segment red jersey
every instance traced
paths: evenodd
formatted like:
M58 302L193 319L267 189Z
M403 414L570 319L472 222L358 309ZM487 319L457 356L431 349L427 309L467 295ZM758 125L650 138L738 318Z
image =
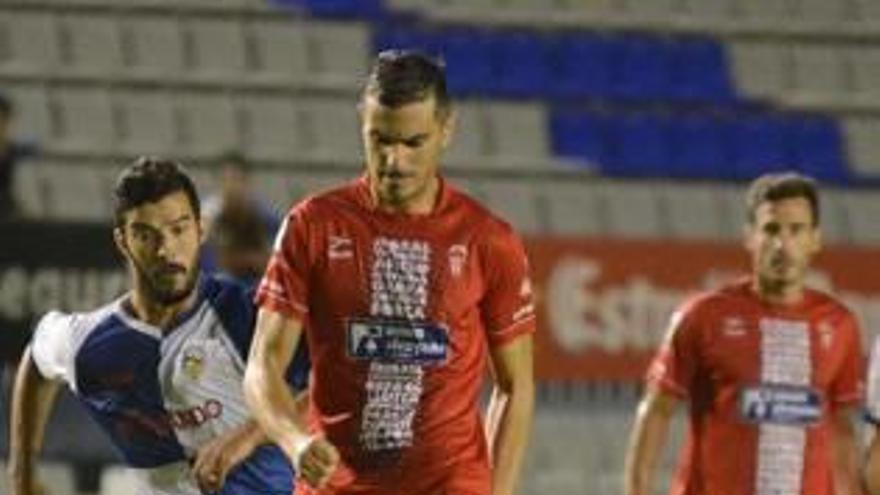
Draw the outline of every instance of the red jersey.
M819 291L807 290L801 302L792 306L774 306L761 300L747 282L740 282L690 300L673 316L670 332L648 372L649 383L690 401L690 424L688 437L670 495L768 495L775 494L830 495L834 493L831 465L831 413L840 408L858 405L863 393L863 360L859 330L853 315L840 303Z
M478 395L486 367L488 346L499 346L535 329L526 257L521 242L508 225L442 180L436 206L426 215L392 214L375 209L365 177L338 189L308 199L293 208L286 219L257 297L258 305L302 320L312 363L309 419L311 432L323 434L341 451L342 467L323 493L489 494L491 490L488 450L478 407ZM298 493L315 493L304 483L298 483Z

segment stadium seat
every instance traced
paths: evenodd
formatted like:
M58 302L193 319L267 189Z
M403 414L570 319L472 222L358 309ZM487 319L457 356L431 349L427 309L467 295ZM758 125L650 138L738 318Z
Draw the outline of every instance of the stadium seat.
M62 48L65 75L81 75L107 78L120 75L123 68L124 56L120 28L115 18L103 15L85 14L68 14L59 17L59 32L63 41Z
M49 218L71 221L109 221L111 214L109 191L112 191L112 183L116 171L105 167L84 164L73 165L57 162L47 162L39 165L39 172L45 176L47 214Z
M533 186L522 181L510 180L493 180L484 183L482 187L486 204L493 212L497 212L501 217L512 225L520 232L527 234L538 234L544 231L544 222L538 209L537 195ZM513 202L511 198L517 198Z
M678 116L669 121L671 155L668 173L664 175L676 178L703 178L724 177L732 167L730 143L727 138L728 133L725 124L716 117L700 114Z
M5 84L3 89L16 107L15 122L14 130L17 137L29 140L44 141L50 137L52 128L52 118L48 94L45 88L40 85L27 83Z
M358 17L377 18L382 16L384 12L382 0L273 0L273 3L284 6L304 9L311 14L315 16L338 17Z
M168 92L142 91L120 91L114 95L119 117L117 127L119 135L119 151L131 156L146 154L170 155L174 152L178 143L178 127L172 100Z
M637 113L619 116L611 120L611 134L610 141L612 150L609 154L609 159L603 164L603 171L612 176L621 177L663 177L672 166L671 143L668 117L658 115Z
M608 228L607 235L622 238L655 238L664 236L668 234L660 205L657 185L651 182L627 183L608 182L602 189L601 194L606 209L608 221Z
M767 22L778 22L795 18L795 14L794 3L789 1L777 1L769 2L762 0L736 0L737 12L740 16L752 21Z
M179 115L180 133L179 152L188 156L213 157L225 149L233 149L241 146L236 112L232 99L222 93L184 92L174 96L176 110Z
M0 71L7 75L51 75L56 73L61 61L60 44L58 39L57 24L53 15L42 12L7 11L0 13L0 42L3 56L0 62Z
M680 7L687 16L700 20L713 21L727 21L733 18L736 12L736 0L683 0Z
M806 21L826 23L830 21L843 22L855 19L856 9L853 3L845 0L837 0L833 1L825 0L798 0L797 16Z
M831 118L817 116L811 117L807 116L792 122L790 133L793 153L792 162L802 172L823 181L835 183L843 183L849 179L849 174L844 147L839 128Z
M659 189L659 199L667 214L669 230L667 234L674 238L686 239L718 240L722 238L724 225L722 219L721 202L719 201L718 186L688 183L664 183Z
M629 99L660 99L672 93L671 83L672 79L672 45L661 38L634 36L626 36L612 43L612 62L614 69L612 92L613 97Z
M193 64L192 71L188 76L201 80L216 81L233 81L244 76L245 72L249 67L246 52L243 29L240 23L233 20L195 19L185 24L193 49Z
M749 180L763 173L790 168L792 157L790 153L788 132L790 128L787 120L771 114L749 114L743 116L735 121L732 128L733 158L732 176L725 176L733 179Z
M548 120L542 105L531 103L502 103L498 102L485 106L490 140L488 151L503 168L534 168L546 163L549 157L549 138L547 134Z
M554 69L550 90L552 95L560 97L606 97L612 94L612 43L609 37L584 33L570 33L557 36L550 41L552 61Z
M861 192L851 191L842 198L843 203L849 223L852 241L862 245L880 245L880 201L877 200L876 195L869 192Z
M607 230L607 216L601 197L600 191L604 184L582 182L574 180L566 182L545 182L540 184L538 194L547 211L547 232L555 235L572 236L595 236L604 235Z
M308 158L340 164L356 165L363 162L363 154L360 135L360 127L355 98L332 98L323 97L303 99L296 102L300 113L300 147L296 153ZM290 127L288 132L295 132L298 127Z
M849 162L854 173L863 177L880 178L880 138L880 119L872 116L850 116L843 120L843 127L845 132Z
M370 47L370 33L366 25L356 22L313 21L304 24L304 33L311 58L309 67L310 73L308 77L319 83L354 89L358 88L368 71Z
M842 50L825 44L810 43L808 44L794 44L791 49L793 63L794 87L797 91L821 95L828 95L832 96L846 94L849 88L847 86L849 76L847 72L846 59Z
M243 147L246 154L258 160L281 160L288 162L304 148L301 139L301 121L294 102L291 98L279 96L261 96L253 95L242 99L240 104L243 128Z
M610 117L597 112L588 112L558 108L553 110L550 119L550 137L554 154L563 157L578 159L601 167L608 163L610 159L611 126L609 124Z
M253 24L249 30L255 44L256 68L249 76L251 80L289 84L293 81L307 84L311 58L305 23L285 20L266 20Z
M763 98L780 96L791 83L789 56L787 47L783 44L776 42L745 40L737 40L730 43L732 67L736 85L740 93L746 96Z
M479 162L483 160L489 153L489 134L487 118L483 105L465 101L455 105L456 123L452 140L444 158L444 163L452 168L465 170L479 166Z
M850 190L833 188L823 188L820 205L821 209L821 222L823 243L832 244L844 244L852 242L852 236L850 232L850 225L845 202L845 197L850 194Z
M727 102L735 99L735 93L732 87L728 70L728 65L723 47L716 41L707 39L695 38L672 42L671 59L671 81L668 92L665 96L671 99L684 100Z
M462 28L444 31L438 38L438 48L446 64L447 78L447 83L451 93L458 96L481 95L490 93L496 83L494 65L491 46L493 40L491 35L484 34L476 30Z
M55 90L50 94L50 101L58 118L54 123L51 138L51 147L59 151L89 153L112 152L115 148L117 131L114 119L114 112L110 95L102 88L62 87Z
M131 56L125 73L129 77L159 80L172 79L181 79L188 68L184 52L183 34L176 19L167 16L143 14L123 20L123 31L129 45Z
M498 73L496 77L497 84L493 92L503 96L515 98L539 98L544 95L552 79L552 69L549 45L540 35L524 32L505 32L499 34L494 47L492 59L496 62Z
M875 102L880 102L880 47L874 46L853 46L849 48L849 57L850 62L849 66L852 71L855 91L861 96Z

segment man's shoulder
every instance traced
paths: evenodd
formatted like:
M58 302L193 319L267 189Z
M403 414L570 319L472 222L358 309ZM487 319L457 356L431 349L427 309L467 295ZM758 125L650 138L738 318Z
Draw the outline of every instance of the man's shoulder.
M741 282L734 282L691 294L685 298L676 311L679 318L688 318L694 320L705 320L715 315L722 315L740 302L745 295L743 286Z
M113 316L119 303L115 301L93 310L68 312L57 310L53 310L46 313L40 318L37 324L37 331L63 332L71 332L81 334L89 333L97 328L106 324Z

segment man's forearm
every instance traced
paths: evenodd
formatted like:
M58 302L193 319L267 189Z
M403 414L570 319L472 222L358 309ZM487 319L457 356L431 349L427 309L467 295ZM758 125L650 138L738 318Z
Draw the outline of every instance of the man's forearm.
M30 494L35 481L34 470L34 460L42 446L45 428L59 385L43 379L32 360L29 348L23 353L15 379L12 401L10 432L10 446L8 470L13 495Z
M493 470L493 495L511 495L515 492L532 425L534 406L534 388L530 383L518 386L514 386L510 392L505 393L495 386L487 415L487 429L492 450Z
M283 374L270 359L249 363L245 377L245 396L261 432L286 452L291 459L295 458L297 447L307 436L305 425L298 413L297 404L290 392L287 384L283 379Z
M625 465L624 480L624 495L649 495L651 491L655 468L657 459L664 446L672 413L671 404L658 404L659 399L654 398L646 399L640 405L632 432Z

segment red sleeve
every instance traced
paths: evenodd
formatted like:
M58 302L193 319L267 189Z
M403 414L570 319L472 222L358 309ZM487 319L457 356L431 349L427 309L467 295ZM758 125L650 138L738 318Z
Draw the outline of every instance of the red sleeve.
M307 284L310 261L308 226L306 211L308 203L301 203L293 208L280 227L276 239L273 253L268 263L266 271L256 293L255 302L260 307L304 321L307 312L308 290Z
M529 277L529 265L522 242L509 228L488 233L481 255L485 279L486 291L480 303L481 314L488 336L490 346L495 347L511 341L521 335L535 332L535 316L531 281Z
M861 342L861 334L858 323L852 314L847 313L840 325L839 333L846 339L840 349L843 356L840 361L841 366L831 385L830 393L832 404L837 407L845 407L859 404L863 400L864 390L865 365Z
M647 383L665 392L684 398L688 398L695 378L699 362L699 326L697 322L696 311L693 303L689 301L676 310L671 317L664 341L647 370Z

